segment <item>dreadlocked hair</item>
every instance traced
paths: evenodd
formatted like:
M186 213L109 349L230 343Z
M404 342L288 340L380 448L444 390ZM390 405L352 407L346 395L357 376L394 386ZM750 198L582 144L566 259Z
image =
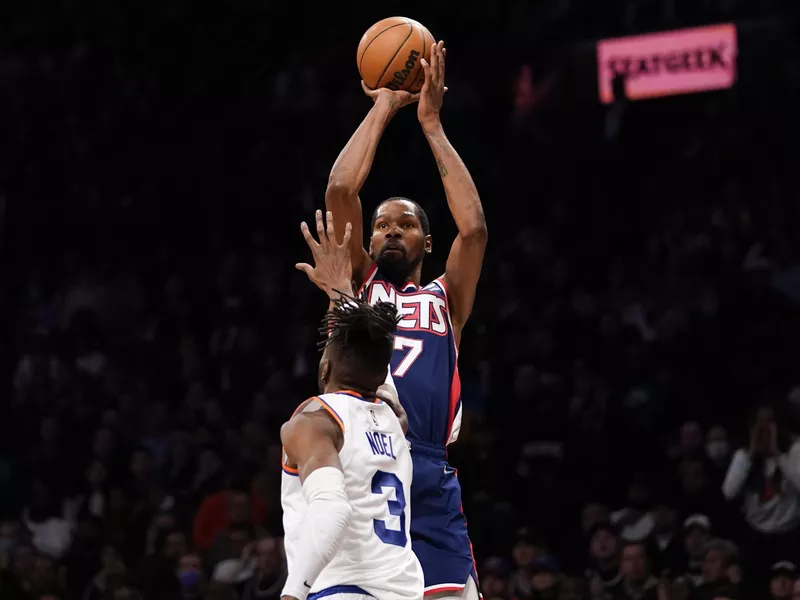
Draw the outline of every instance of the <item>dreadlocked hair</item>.
M345 350L362 351L368 353L391 354L393 348L394 336L399 318L395 305L387 302L381 302L371 305L363 298L356 298L343 294L340 298L333 300L333 307L326 313L319 330L324 338L319 344L320 349L331 346L338 346Z

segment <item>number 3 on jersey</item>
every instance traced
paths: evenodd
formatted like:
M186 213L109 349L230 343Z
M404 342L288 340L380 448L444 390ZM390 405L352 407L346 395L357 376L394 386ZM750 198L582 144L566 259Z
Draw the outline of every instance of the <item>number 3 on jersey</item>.
M394 350L403 350L408 349L407 353L397 366L393 372L393 376L398 377L403 377L421 354L423 349L423 340L398 336L394 337Z
M374 519L374 530L379 539L385 543L401 547L405 547L407 543L405 510L406 504L402 482L395 474L378 470L372 478L371 489L373 494L383 495L386 488L394 489L396 500L387 499L389 514L400 518L400 530L388 529L384 520Z

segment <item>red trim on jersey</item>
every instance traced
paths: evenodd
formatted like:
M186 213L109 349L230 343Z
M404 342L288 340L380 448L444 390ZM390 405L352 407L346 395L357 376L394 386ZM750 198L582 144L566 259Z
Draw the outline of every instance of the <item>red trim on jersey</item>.
M473 566L475 573L475 580L478 591L481 598L483 597L480 591L480 585L478 576L478 572L473 547L471 540L468 534L468 538L470 549L470 553L472 557ZM459 510L464 515L463 504L461 501ZM458 469L453 468L455 472L454 474L456 479L458 479ZM468 523L465 515L464 514L465 521L465 525L468 530Z
M444 282L443 277L439 277L435 279L434 278L433 282L437 283L441 288L444 295L445 305L448 315L450 314L450 310L447 289Z
M456 363L450 388L449 403L449 410L447 434L447 439L445 440L445 444L449 443L453 428L461 392L461 385L459 372L457 363Z
M461 386L460 377L458 369L458 347L455 341L455 333L452 326L452 320L450 314L449 300L447 290L442 276L433 280L436 284L440 286L443 292L445 301L445 308L448 320L448 327L453 336L453 340L455 352L456 360L453 376L450 388L447 434L445 444L448 444L452 435L453 426L461 393Z
M452 586L442 587L437 587L437 588L424 591L424 596L427 596L444 592L460 592L465 588L466 584L460 586L453 584Z
M372 266L368 271L363 280L358 290L358 294L362 293L361 292L374 276L377 271L377 265L373 262Z

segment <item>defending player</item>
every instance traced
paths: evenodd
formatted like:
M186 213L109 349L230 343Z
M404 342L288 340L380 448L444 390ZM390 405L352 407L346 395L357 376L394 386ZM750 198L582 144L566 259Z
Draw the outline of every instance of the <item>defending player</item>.
M353 275L371 302L388 301L397 305L400 317L390 369L401 401L409 417L409 437L414 465L411 532L414 550L423 565L427 595L473 597L478 595L473 557L461 505L461 491L453 469L446 463L446 445L458 437L461 415L460 384L457 365L458 345L473 304L487 240L487 231L478 192L464 164L445 135L439 116L444 94L445 52L442 41L432 47L430 65L424 61L425 83L418 97L403 91L365 90L375 104L340 154L331 171L325 204L340 224L336 234L341 240L346 222L354 224L351 245ZM406 198L392 197L379 205L372 217L369 252L362 247L362 211L358 194L370 170L379 138L399 107L418 101L418 119L435 157L458 234L450 250L445 273L423 288L420 283L422 260L432 249L428 218L420 206Z
M350 598L363 600L368 596L389 600L420 600L424 594L422 569L411 548L409 506L412 463L402 424L389 405L376 397L387 375L387 366L392 353L397 317L396 306L386 303L369 304L346 297L336 299L323 322L324 350L319 367L319 387L323 393L304 402L280 431L284 449L282 488L288 578L282 594L284 599ZM348 246L329 243L322 231L319 242L334 254L339 253L350 271ZM323 259L316 261L316 269L326 269Z

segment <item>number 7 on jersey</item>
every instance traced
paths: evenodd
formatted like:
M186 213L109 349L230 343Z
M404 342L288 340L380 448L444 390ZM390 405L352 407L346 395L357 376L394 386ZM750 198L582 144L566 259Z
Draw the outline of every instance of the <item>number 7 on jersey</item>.
M398 377L403 377L421 354L423 349L423 340L398 336L394 337L394 350L403 350L408 349L407 353L397 366L393 372L393 376Z

